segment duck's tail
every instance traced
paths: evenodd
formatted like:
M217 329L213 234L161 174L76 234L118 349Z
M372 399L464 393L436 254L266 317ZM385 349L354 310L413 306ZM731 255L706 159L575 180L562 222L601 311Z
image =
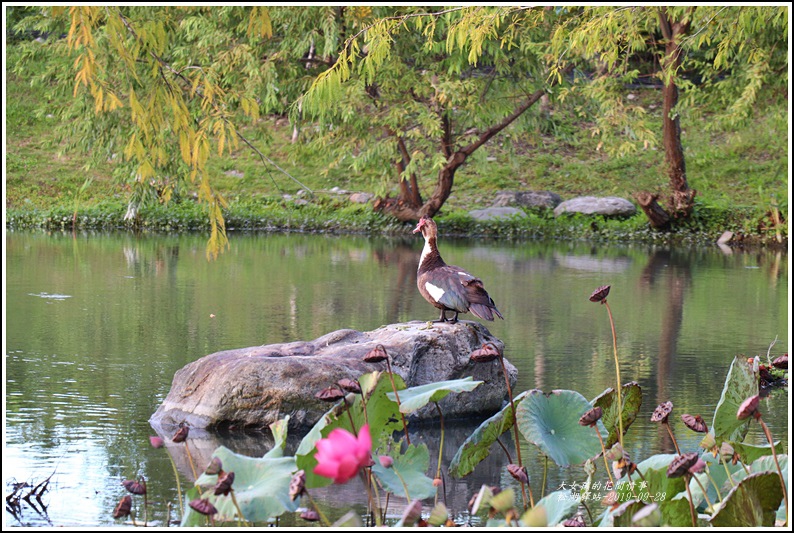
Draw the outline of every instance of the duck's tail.
M481 319L489 321L494 321L494 314L501 319L505 319L493 303L491 300L491 305L482 304L476 303L470 305L469 310L471 313Z

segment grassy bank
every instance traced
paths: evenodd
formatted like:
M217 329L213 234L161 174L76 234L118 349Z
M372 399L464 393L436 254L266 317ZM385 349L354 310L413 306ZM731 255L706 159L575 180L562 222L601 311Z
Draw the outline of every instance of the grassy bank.
M622 221L579 216L556 219L548 212L529 212L526 219L495 223L477 223L467 215L468 210L490 206L498 190L550 190L567 199L582 195L628 197L642 189L664 193L667 183L662 150L646 149L624 158L612 157L597 149L598 140L589 135L588 124L558 108L545 131L523 131L511 149L501 145L498 137L474 155L457 174L453 193L438 218L445 233L490 235L504 237L670 242L714 242L725 230L734 232L739 243L779 245L778 235L787 241L788 229L785 217L777 226L770 215L777 207L784 218L788 208L788 145L786 101L772 99L746 124L731 130L710 129L710 116L685 112L681 115L689 185L698 191L696 210L690 222L671 234L651 231L643 213ZM125 220L128 187L113 178L114 161L105 161L86 169L84 154L64 153L56 132L59 100L40 107L46 96L42 88L30 84L36 66L24 75L7 74L6 227L19 228L139 229L162 231L202 231L208 228L206 213L189 190L168 205L144 209L135 227ZM292 127L279 117L266 117L244 131L271 158L314 193L298 196L299 184L271 167L264 166L256 154L242 144L234 153L210 161L213 184L230 203L225 216L229 230L280 230L388 233L408 232L408 227L372 211L370 206L350 203L347 195L334 192L335 188L379 194L396 193L396 182L391 164L382 169L354 172L343 164L335 166L306 144L291 144ZM637 89L634 93L661 125L661 93L652 89ZM423 178L424 195L434 187L434 177ZM9 61L16 52L13 45L8 48Z

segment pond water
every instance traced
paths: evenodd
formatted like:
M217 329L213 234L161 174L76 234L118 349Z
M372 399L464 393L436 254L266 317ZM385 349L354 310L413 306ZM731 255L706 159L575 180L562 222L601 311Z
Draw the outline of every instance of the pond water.
M171 452L184 489L193 477L179 449L152 449L148 419L167 395L175 372L199 357L222 350L316 338L337 328L372 330L389 323L436 319L439 313L419 296L414 275L423 241L417 236L396 238L287 234L233 234L230 250L213 263L205 260L205 236L6 232L4 480L8 495L13 483L51 481L40 502L24 503L18 516L5 512L6 526L115 526L112 510L126 492L119 482L143 476L149 487L148 523L162 526L178 518L179 505ZM591 399L614 384L612 337L606 308L587 300L599 285L611 285L609 301L615 320L623 383L636 380L644 390L641 413L625 439L633 460L675 451L666 432L648 419L657 404L669 400L675 404L673 428L682 449L694 451L701 439L682 425L679 414L700 414L710 422L734 355L765 355L773 341L772 356L789 352L789 267L786 252L657 248L645 246L606 246L575 242L499 242L443 238L438 245L445 259L480 276L506 319L484 325L505 343L505 356L520 370L515 391L573 389ZM511 484L502 450L497 449L464 480L447 479L446 502L459 520L465 520L466 503L482 484ZM265 453L266 435L210 435L196 440L193 455L200 468L218 444L252 455ZM318 491L314 496L332 520L351 509L363 511L366 492L353 483ZM788 444L788 390L764 400L765 417L774 435ZM443 467L480 420L450 422L444 446ZM543 460L533 446L522 442L522 452L537 494L543 477ZM545 490L582 479L581 470L550 466ZM439 432L429 425L411 429L415 439L428 444L433 472ZM398 519L403 502L393 498L389 514ZM761 431L752 430L747 440L764 443ZM280 525L306 525L286 515Z

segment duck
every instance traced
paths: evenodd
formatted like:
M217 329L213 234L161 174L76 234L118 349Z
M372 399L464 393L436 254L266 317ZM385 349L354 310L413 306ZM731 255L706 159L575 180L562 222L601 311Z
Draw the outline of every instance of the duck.
M430 216L422 216L413 232L415 234L421 232L425 242L420 258L417 274L417 286L423 297L432 305L440 310L440 318L432 322L457 322L459 313L471 312L475 317L492 322L495 316L504 319L493 300L486 291L481 280L459 267L446 264L439 253L437 245L437 225ZM448 319L447 312L454 312L454 316Z

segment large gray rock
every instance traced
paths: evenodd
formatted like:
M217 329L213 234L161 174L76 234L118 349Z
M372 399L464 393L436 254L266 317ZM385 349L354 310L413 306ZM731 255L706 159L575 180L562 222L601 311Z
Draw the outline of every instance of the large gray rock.
M558 194L548 191L500 191L495 197L491 207L512 207L516 206L534 209L541 208L553 209L562 202L562 198Z
M636 208L633 203L625 199L617 197L595 197L587 196L574 198L560 203L554 210L554 215L559 216L566 213L580 213L590 215L597 215L621 217L633 216L636 212Z
M404 379L408 387L471 376L485 382L472 392L447 395L439 404L446 419L495 412L501 408L506 395L506 385L499 361L475 364L469 361L470 353L488 342L493 343L502 354L505 346L480 323L462 320L454 324L432 324L418 321L387 325L373 331L361 332L349 329L335 331L309 342L302 341L216 352L187 365L175 374L170 392L150 420L151 424L165 432L183 422L192 428L219 429L231 427L263 428L289 414L291 426L300 428L313 425L329 408L329 404L315 398L316 393L344 378L353 379L374 370L386 370L386 362L374 364L363 362L363 356L378 345L383 345L390 357L392 369ZM418 412L416 419L436 417L436 410L427 408ZM506 360L512 387L517 377L517 369Z
M476 220L483 221L497 220L515 217L523 218L527 217L526 213L520 209L512 207L493 207L482 209L469 211L469 215Z

